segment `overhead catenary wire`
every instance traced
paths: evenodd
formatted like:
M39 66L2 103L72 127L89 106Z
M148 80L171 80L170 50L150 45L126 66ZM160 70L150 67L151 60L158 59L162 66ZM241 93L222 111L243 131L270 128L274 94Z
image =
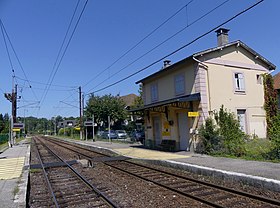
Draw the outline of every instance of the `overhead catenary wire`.
M74 90L76 89L58 89L52 88L54 89L49 89L49 91L64 92L76 91ZM44 91L45 89L46 88L41 88L33 87L34 90ZM18 85L19 87L23 88L27 88L29 87Z
M158 26L150 32L143 38L130 48L123 54L112 63L106 68L99 73L94 77L87 82L87 83L82 86L83 88L87 86L90 83L96 79L110 68L113 66L128 54L134 49L138 46L154 33L169 21L185 8L191 3L195 0L190 0L189 2L184 5L184 6L179 9L174 13ZM63 99L62 101L64 101L71 97L73 95L69 95L69 96ZM91 91L90 89L89 91Z
M59 87L64 88L75 89L78 87L76 86L70 86L62 85L52 84L53 87ZM50 85L48 83L44 83L36 81L29 80L30 83L33 83L41 85ZM20 77L16 76L17 79L23 81L27 81L27 80Z
M78 0L73 13L70 21L68 25L68 27L64 36L62 43L60 47L57 55L51 72L48 79L47 84L45 88L45 90L42 95L41 99L42 101L44 97L47 92L48 85L49 85L52 78L54 72L56 68L55 68L57 65L58 60L60 56L64 45L69 32L75 16L79 5L80 4L80 0Z
M38 100L36 93L33 91L35 90L33 90L28 78L27 77L26 73L19 58L13 45L9 36L5 27L1 18L0 17L0 22L2 27L1 27L3 30L8 40L14 54L21 69L25 78L27 81L29 85L29 87L31 90L36 100ZM13 68L13 72L14 74L14 70Z
M4 31L4 28L1 20L0 19L1 23L0 21L1 25L0 23L1 27L1 31L3 38L5 46L5 47L9 61L11 69L12 74L12 78L14 79L16 84L18 84L16 78L14 77L16 77L15 73L14 68L11 57L7 43Z
M103 70L93 78L88 81L83 87L87 86L87 85L96 79L102 74L106 71L113 66L128 54L134 49L147 39L149 37L153 34L168 22L173 18L185 8L189 6L188 5L194 1L195 0L190 0L189 2L179 9L164 21L158 26L155 28L150 32L143 38L130 48L123 54L112 63L106 68Z
M230 22L239 16L250 10L264 1L265 0L260 0L251 6L243 10L227 20L215 27L199 36L188 43L175 50L159 59L155 61L143 68L115 82L97 90L92 92L93 93L99 92L111 87L124 81L130 78L156 64L167 58L172 55L180 51L185 48L209 34L221 27ZM90 94L92 93L87 93Z
M3 38L5 46L9 61L12 71L14 68L11 58L9 50L7 45L6 38L4 32L4 30L3 25L1 20L0 19L1 25L1 31Z
M40 104L41 106L44 101L48 93L50 86L51 86L54 79L57 73L60 66L65 55L68 48L73 37L79 23L83 14L88 3L88 0L86 0L86 2L84 4L77 21L72 32L64 49L58 63L54 73L52 77L49 85L48 86L46 93L45 93L43 98L41 100Z
M157 45L148 51L125 66L113 74L109 77L105 79L89 90L87 91L91 91L102 84L107 81L112 77L116 75L136 62L150 53L159 47L173 38L186 29L199 21L213 12L222 6L230 0L226 0L209 11L192 22L175 33Z

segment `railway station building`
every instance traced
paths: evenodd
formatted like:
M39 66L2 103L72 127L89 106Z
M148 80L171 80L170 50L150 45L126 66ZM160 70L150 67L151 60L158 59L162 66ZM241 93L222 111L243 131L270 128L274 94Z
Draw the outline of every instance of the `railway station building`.
M229 42L228 34L229 29L221 28L216 31L218 42L217 46L191 55L173 64L169 60L164 61L163 67L158 71L136 82L136 84L142 84L144 106L133 111L144 111L145 135L145 146L152 148L160 147L164 143L169 144L172 149L176 151L181 150L192 150L196 147L197 141L195 136L199 127L205 120L209 116L214 112L219 110L222 105L229 111L234 113L239 120L242 130L249 135L256 135L261 138L266 138L266 117L264 107L264 91L262 74L275 70L276 66L244 43L239 40L233 42Z

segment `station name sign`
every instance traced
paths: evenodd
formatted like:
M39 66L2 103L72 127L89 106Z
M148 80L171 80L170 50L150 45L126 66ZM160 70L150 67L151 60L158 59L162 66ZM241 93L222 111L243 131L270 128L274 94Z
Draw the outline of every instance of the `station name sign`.
M24 123L14 123L13 125L13 129L24 129L25 126Z
M188 117L199 117L199 112L188 112Z

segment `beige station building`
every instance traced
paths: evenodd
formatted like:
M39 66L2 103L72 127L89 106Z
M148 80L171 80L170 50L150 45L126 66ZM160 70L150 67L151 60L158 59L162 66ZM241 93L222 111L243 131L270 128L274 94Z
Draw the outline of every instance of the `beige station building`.
M216 31L217 35L218 43L217 47L211 48L194 54L176 63L172 63L166 60L162 69L136 82L136 84L142 84L144 107L134 110L137 111L144 111L145 134L145 146L152 148L156 148L164 141L172 141L174 144L174 150L193 150L196 143L194 139L198 128L212 112L219 110L222 105L229 111L235 113L240 123L242 130L250 135L256 135L261 138L266 138L266 119L264 107L264 89L263 85L262 74L275 70L276 66L251 48L239 40L233 42L229 42L228 34L229 30L222 27Z

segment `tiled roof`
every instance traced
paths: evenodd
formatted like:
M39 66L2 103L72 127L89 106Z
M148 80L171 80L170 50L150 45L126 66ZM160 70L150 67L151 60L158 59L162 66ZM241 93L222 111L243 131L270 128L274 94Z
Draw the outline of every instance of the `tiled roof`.
M280 89L280 72L273 77L274 79L274 89Z
M243 47L246 50L255 56L255 58L256 58L262 61L267 65L269 70L275 70L276 68L276 66L269 61L251 48L241 41L239 40L237 40L224 45L212 48L193 54L182 60L154 73L136 82L136 84L138 84L149 79L154 77L160 74L166 73L166 72L171 70L175 67L187 61L192 61L192 59L208 53L211 53L215 51L235 45Z
M133 94L129 94L127 95L119 97L124 101L124 102L126 105L127 106L131 106L134 102L137 97L137 95Z

